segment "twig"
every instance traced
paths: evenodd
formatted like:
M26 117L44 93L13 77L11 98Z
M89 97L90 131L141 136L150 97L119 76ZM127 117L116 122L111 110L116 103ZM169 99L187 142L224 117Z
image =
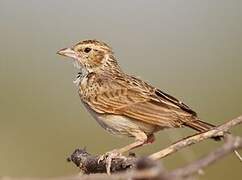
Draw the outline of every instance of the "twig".
M241 162L242 162L242 158L238 151L236 150L234 150L234 152Z
M183 148L187 147L191 145L199 142L212 137L220 136L227 132L230 128L239 124L242 123L242 116L238 117L225 123L213 129L206 132L191 136L183 139L160 151L149 156L152 159L157 160L167 156Z
M204 157L189 164L184 167L180 168L177 169L172 172L171 173L172 176L182 178L195 174L200 170L217 161L221 159L230 153L238 149L242 149L242 138L240 137L235 137L231 135L227 135L225 139L225 142L222 147L219 148L213 151Z

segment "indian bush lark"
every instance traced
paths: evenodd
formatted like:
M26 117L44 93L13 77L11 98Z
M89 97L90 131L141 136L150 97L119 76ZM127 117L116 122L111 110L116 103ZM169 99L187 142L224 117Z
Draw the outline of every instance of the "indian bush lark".
M109 132L116 135L122 135L136 138L134 142L124 147L109 152L109 155L116 154L121 154L130 150L146 144L151 143L155 140L154 133L165 128L178 128L184 126L191 128L200 132L206 131L214 127L214 126L199 119L195 111L182 102L170 95L136 77L129 75L122 71L115 57L111 47L103 42L95 40L86 40L77 44L70 48L65 48L58 51L59 54L73 59L76 67L80 70L75 81L78 86L78 93L83 104L101 126Z

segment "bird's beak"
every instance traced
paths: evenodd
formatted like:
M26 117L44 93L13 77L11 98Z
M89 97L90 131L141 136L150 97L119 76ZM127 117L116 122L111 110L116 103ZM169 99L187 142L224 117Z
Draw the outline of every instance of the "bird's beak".
M79 58L78 57L77 54L73 49L69 48L65 48L60 50L57 52L57 54L68 57L75 59Z

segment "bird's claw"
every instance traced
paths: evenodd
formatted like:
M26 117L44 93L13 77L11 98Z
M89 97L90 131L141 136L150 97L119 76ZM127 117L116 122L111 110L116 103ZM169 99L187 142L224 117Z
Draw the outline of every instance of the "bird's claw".
M110 151L102 155L98 158L98 163L100 163L100 162L105 160L107 174L110 174L111 170L111 168L112 160L118 157L122 157L121 158L123 157L119 151L117 150L113 150L111 151Z

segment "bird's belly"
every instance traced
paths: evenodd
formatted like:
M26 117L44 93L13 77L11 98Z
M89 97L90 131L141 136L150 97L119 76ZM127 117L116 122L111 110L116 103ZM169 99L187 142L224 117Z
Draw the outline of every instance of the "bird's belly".
M140 132L140 131L145 133L146 134L152 134L156 131L157 131L155 126L144 123L141 122L136 120L130 119L124 116L118 115L98 115L95 119L97 120L102 127L112 134L117 135L125 136L134 137L134 135Z
M134 137L133 133L134 134L135 134L141 131L148 135L153 133L159 130L156 126L150 124L144 123L140 121L128 118L129 117L119 115L103 114L97 113L91 109L90 108L87 104L84 103L85 106L98 123L106 130L110 133L116 135Z

